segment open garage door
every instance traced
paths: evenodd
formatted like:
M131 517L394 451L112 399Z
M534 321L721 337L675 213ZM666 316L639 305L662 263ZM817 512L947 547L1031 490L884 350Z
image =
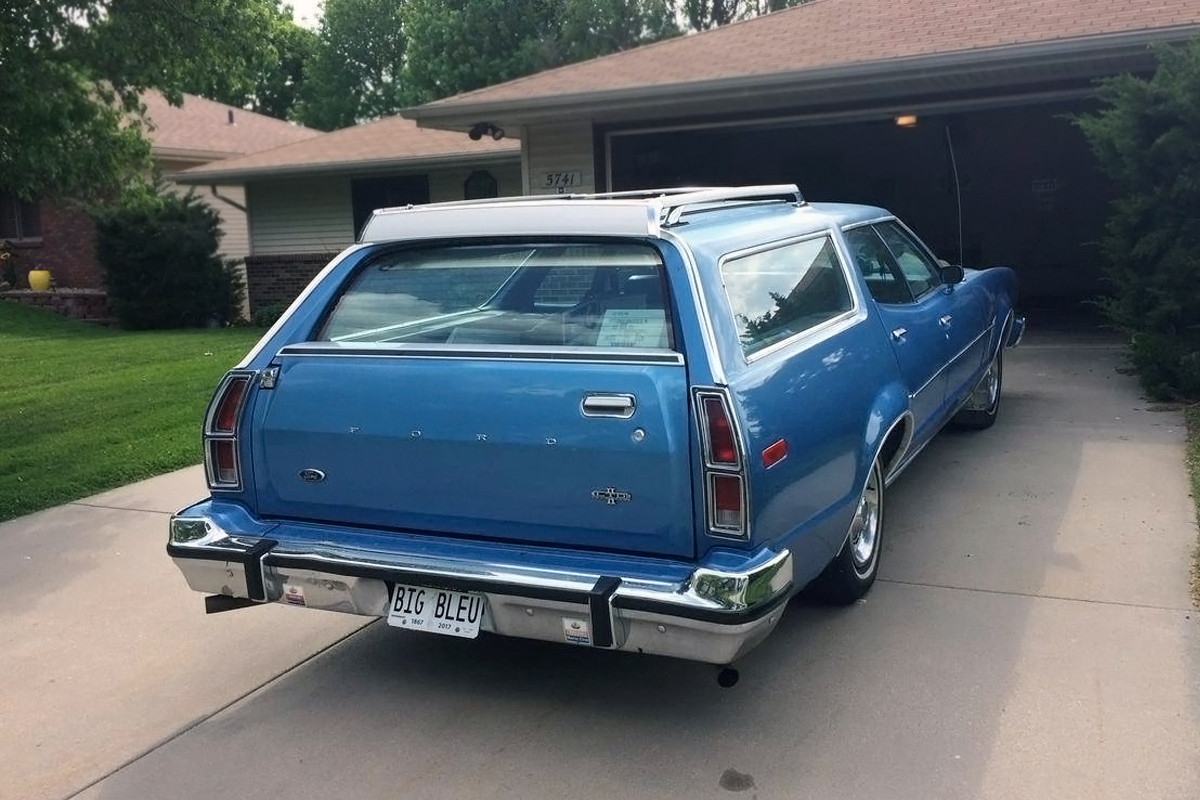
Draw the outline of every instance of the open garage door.
M751 124L614 132L608 134L609 173L613 190L672 185L718 185L796 182L808 199L865 203L885 206L912 224L943 259L974 267L1006 264L1018 271L1024 305L1074 307L1101 290L1100 255L1095 243L1102 234L1111 190L1097 168L1084 138L1066 117L1089 109L1081 103L1057 103L915 117L915 124L901 127L893 117L836 124Z

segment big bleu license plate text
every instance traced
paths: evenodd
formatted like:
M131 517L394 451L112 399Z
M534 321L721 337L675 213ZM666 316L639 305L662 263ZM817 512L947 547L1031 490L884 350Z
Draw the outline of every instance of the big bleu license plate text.
M485 609L484 595L431 588L396 584L393 590L387 621L389 625L432 633L469 638L477 638Z

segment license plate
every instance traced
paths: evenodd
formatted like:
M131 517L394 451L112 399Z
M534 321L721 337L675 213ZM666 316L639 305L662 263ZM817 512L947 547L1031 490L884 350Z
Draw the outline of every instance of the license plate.
M482 594L469 593L397 584L393 591L387 621L392 626L438 634L470 638L477 638L485 608L485 598Z

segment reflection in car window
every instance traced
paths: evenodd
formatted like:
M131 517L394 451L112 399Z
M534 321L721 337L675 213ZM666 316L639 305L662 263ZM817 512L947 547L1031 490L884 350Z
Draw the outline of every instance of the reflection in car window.
M871 226L864 226L845 231L845 238L859 270L871 295L879 304L903 304L913 302L913 297L906 279L883 241Z
M335 303L317 338L328 342L403 342L431 344L553 345L576 347L671 347L671 336L662 263L656 251L644 245L617 243L536 243L495 245L447 246L394 250L360 268Z
M918 298L941 284L940 272L937 265L927 254L923 248L897 223L890 221L876 225L878 233L886 243L908 284L913 296Z
M722 277L731 306L744 353L748 355L834 318L850 310L852 306L850 293L830 237L820 237L726 261L722 265Z

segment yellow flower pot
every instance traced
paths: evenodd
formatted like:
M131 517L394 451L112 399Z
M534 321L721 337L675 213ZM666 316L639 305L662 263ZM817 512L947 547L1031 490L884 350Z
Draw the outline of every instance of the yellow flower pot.
M51 275L48 270L38 270L36 269L29 272L27 278L30 288L34 291L48 291L50 287Z

